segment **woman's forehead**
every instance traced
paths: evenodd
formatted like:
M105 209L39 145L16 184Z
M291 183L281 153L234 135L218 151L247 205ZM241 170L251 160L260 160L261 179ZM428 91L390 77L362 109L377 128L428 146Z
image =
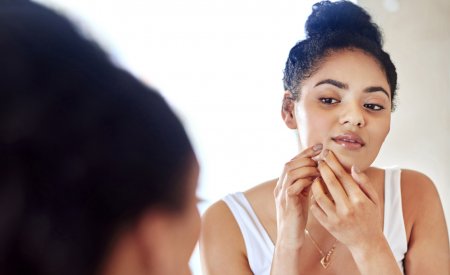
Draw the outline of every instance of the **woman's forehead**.
M389 94L391 94L385 71L375 58L361 50L353 49L347 49L328 53L317 65L317 69L312 73L310 77L304 80L304 84L309 88L313 87L318 83L327 79L336 81L344 84L350 87L355 86L378 86L383 87Z

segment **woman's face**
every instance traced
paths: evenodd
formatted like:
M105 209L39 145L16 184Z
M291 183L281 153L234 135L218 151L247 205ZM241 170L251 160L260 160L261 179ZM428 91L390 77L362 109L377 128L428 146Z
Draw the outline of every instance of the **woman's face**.
M369 167L375 159L390 129L391 107L391 94L386 77L380 66L374 58L359 50L343 50L333 53L324 59L319 68L312 76L303 81L300 98L295 104L295 120L302 147L305 148L321 142L325 148L334 152L344 167L349 170L353 164L364 170Z

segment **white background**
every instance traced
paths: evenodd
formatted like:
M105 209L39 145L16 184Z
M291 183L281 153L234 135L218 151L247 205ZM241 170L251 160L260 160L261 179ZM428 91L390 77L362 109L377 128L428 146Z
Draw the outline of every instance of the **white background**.
M159 90L169 101L183 121L195 146L202 167L199 191L199 196L209 201L215 200L227 193L245 189L262 181L277 177L285 161L293 157L297 151L296 137L293 131L287 129L282 122L280 112L283 93L282 76L285 60L290 49L296 42L304 37L304 23L314 1L224 1L212 0L130 1L125 5L123 1L41 0L45 4L55 7L74 21L87 35L95 38L111 55L114 60L131 71L142 80Z

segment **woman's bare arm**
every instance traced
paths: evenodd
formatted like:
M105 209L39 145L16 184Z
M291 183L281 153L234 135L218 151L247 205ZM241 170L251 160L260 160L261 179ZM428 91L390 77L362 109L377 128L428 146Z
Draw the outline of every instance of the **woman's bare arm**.
M250 269L246 254L245 244L238 225L228 207L222 200L212 205L204 214L202 220L202 227L200 239L200 252L203 274L206 275L219 275L224 274L247 275L253 274Z
M405 210L408 215L413 217L413 222L408 245L408 250L405 260L406 275L435 274L439 274L446 275L450 274L450 254L448 233L442 206L438 193L432 181L424 175L418 172L409 170L402 170L402 190Z

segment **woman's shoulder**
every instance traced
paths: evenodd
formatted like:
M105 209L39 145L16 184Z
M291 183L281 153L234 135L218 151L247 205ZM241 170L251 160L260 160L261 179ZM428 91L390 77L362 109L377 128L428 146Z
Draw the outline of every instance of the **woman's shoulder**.
M407 181L409 182L414 181L420 184L433 184L432 180L426 175L423 173L415 170L407 169L401 169L402 179L402 183L405 179L405 183Z
M255 206L260 204L261 200L267 202L267 197L273 197L273 190L276 184L276 180L271 180L257 185L243 192L242 193L248 201L252 208L255 208ZM203 215L203 219L209 220L213 220L217 218L225 222L232 222L236 223L232 213L229 207L226 202L222 199L217 201L210 206L208 208Z
M206 233L211 232L218 232L220 236L220 232L228 232L227 236L233 235L232 232L240 232L236 221L231 211L225 202L221 199L209 206L202 216L202 227L208 230L201 230Z
M273 198L273 192L277 182L277 179L274 179L267 181L257 185L252 188L251 188L244 192L244 193L246 197L253 206L256 203L260 200L265 201L268 197Z
M222 199L210 205L204 213L202 219L203 226L205 233L210 232L215 232L214 234L220 235L224 234L228 236L241 236L239 226L232 212L227 204L223 199ZM266 212L261 208L267 207L268 199L273 198L273 189L276 183L276 180L272 180L257 185L243 193L246 199L253 209L257 216L259 216L261 212Z
M406 194L406 198L413 199L420 199L415 201L421 201L428 198L434 198L438 195L437 190L432 180L427 176L425 174L418 171L407 169L401 169L401 180L402 194Z
M397 169L401 171L401 176L400 178L402 194L405 194L411 196L418 195L422 196L421 192L425 192L427 194L432 196L437 195L437 191L435 186L432 180L425 174L415 170L399 168L395 167L395 168L380 169L382 168L371 167L372 171L370 172L380 175L385 175L385 170L397 170Z
M248 266L246 246L238 223L229 207L225 201L221 199L210 206L204 213L202 217L202 227L200 239L200 251L204 269L212 273L213 270L220 267L218 273L229 274L249 274L250 270ZM267 197L271 187L272 180L258 185L248 190L243 193L245 197L255 211L256 215L262 211L259 208L260 200L259 196Z
M245 243L241 234L239 226L232 213L225 202L223 200L219 200L211 205L204 213L201 220L201 230L199 242L200 248L200 254L202 262L202 270L208 274L217 274L223 270L232 272L233 270L229 263L232 262L246 262L246 252Z
M432 213L442 212L442 206L439 194L435 185L431 179L423 173L414 170L406 169L401 169L401 184L402 202L405 219L409 220L412 226L430 218Z

